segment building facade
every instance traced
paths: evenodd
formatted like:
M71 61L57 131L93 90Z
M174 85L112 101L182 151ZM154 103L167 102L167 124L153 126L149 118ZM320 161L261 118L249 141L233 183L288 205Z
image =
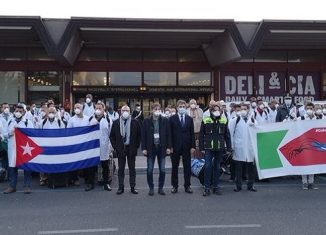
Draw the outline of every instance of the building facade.
M86 95L91 92L96 100L100 99L116 108L126 103L132 107L137 103L141 104L145 112L149 112L152 102L159 102L164 106L175 103L178 98L186 99L195 98L201 106L206 106L211 98L222 99L228 102L248 100L253 95L268 101L275 99L282 100L285 93L290 91L296 102L301 103L306 99L312 100L321 100L325 98L326 76L326 22L310 21L284 21L236 22L232 20L171 20L74 18L68 19L42 19L38 17L1 17L0 22L0 79L3 89L0 95L0 102L16 103L20 101L37 104L50 98L68 107L77 100L83 102Z

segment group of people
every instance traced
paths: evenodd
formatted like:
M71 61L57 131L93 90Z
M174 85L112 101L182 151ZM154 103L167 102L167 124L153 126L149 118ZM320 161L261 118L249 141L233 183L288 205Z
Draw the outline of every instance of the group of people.
M218 195L222 194L220 183L220 165L225 155L232 153L233 157L231 163L231 178L235 183L235 192L241 191L243 178L247 178L247 190L254 192L258 191L254 186L256 171L253 150L250 143L249 130L252 126L276 122L312 120L326 118L326 107L308 102L300 108L295 105L291 96L284 96L284 104L280 105L275 99L266 106L262 100L252 97L248 103L232 104L228 108L224 102L211 100L206 110L201 110L194 99L188 102L179 99L175 107L168 106L164 108L158 103L152 104L150 116L145 119L139 104L134 108L133 113L128 105L122 106L119 112L115 112L112 107L107 107L101 100L95 103L91 94L88 94L84 103L75 103L72 116L61 107L57 107L52 99L42 103L39 111L34 104L29 107L22 103L16 105L12 114L7 103L2 103L0 118L0 129L2 166L8 168L9 187L4 191L5 195L16 191L18 170L15 166L14 139L15 128L29 128L50 129L80 127L99 124L100 130L100 157L104 190L111 191L111 187L109 183L109 159L113 151L118 160L118 196L124 192L125 167L128 163L130 192L134 194L138 194L136 187L136 173L135 166L138 149L141 148L143 155L147 157L147 180L150 196L155 195L154 188L153 171L156 158L159 166L158 194L165 195L165 161L167 156L171 156L172 168L171 184L172 188L171 193L176 194L179 189L178 171L181 158L183 164L184 186L185 192L191 194L191 160L193 156L205 158L204 173L204 187L203 196L208 196L212 193ZM85 191L94 190L97 166L83 169L86 184ZM313 175L302 176L303 189L316 189ZM24 171L24 193L31 193L31 172ZM80 185L78 171L69 173L69 180L72 185ZM47 179L47 174L40 174L40 185L46 185Z

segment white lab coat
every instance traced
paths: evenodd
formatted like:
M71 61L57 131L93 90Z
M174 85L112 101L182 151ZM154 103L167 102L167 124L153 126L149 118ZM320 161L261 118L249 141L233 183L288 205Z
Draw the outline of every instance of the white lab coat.
M109 123L108 121L106 117L107 116L103 116L100 121L101 122L98 122L94 115L90 122L90 125L95 125L99 124L100 126L100 160L103 161L109 160L109 156L112 150L112 147L110 141L110 135L112 127L113 122L111 118L109 116Z
M58 119L59 118L54 118L54 120L52 122L47 118L45 122L44 121L44 118L42 123L40 128L45 129L60 129L65 128L65 125L63 121ZM60 120L60 124L59 126L59 122ZM43 121L45 123L43 125Z
M7 116L6 117L4 113L1 113L0 116L0 120L2 127L3 132L1 133L7 133L8 131L8 125L9 121L13 118L13 114L11 113L7 114L9 115Z
M264 110L261 115L257 110L256 108L254 112L252 112L251 116L256 120L258 125L263 125L269 123L270 123L269 115L267 111L265 110Z
M34 128L33 123L29 120L24 117L23 117L19 123L17 123L16 119L12 118L11 121L8 122L8 128L6 134L5 132L5 136L8 140L8 157L9 167L16 167L16 152L14 147L15 145L15 137L14 135L15 127L24 128Z
M236 124L238 118L236 117L230 120L228 124L231 138L232 147L233 151L234 149L233 160L245 162L253 162L254 160L254 154L252 146L250 137L249 130L253 126L257 124L256 120L253 123L249 115L247 123L241 116L238 123Z
M111 115L109 112L107 113L112 120L113 121L117 120L118 118L119 120L119 116L118 112L114 111L113 112Z
M82 118L80 118L76 115L75 115L69 119L67 126L67 128L78 127L90 126L89 125L89 121L90 117L85 115L84 114Z
M275 123L276 122L277 110L278 109L273 110L270 108L268 108L269 112L268 111L270 123Z
M95 112L95 107L94 103L91 102L90 105L86 103L84 103L83 108L83 114L89 117L93 116Z

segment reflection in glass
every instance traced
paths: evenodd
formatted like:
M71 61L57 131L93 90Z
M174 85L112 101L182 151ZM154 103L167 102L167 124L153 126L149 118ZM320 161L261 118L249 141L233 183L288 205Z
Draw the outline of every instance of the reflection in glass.
M177 57L176 55L176 51L172 50L145 50L144 53L144 61L155 62L176 62Z
M141 72L109 72L109 86L141 86L142 80L142 76Z
M206 58L203 52L204 51L196 50L182 50L178 51L178 62L206 62Z
M1 103L6 102L10 104L14 104L24 100L25 92L25 73L20 71L0 71L1 88L2 88L0 95L0 101Z
M176 72L144 72L144 84L148 86L176 86Z
M179 72L179 85L182 86L210 86L211 84L211 73L209 72Z
M73 85L76 86L106 86L107 84L107 73L105 72L74 72L73 75Z

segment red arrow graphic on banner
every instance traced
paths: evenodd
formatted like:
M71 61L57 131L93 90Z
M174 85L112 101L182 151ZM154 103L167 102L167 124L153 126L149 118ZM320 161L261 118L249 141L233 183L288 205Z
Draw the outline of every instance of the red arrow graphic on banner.
M289 142L283 146L279 149L292 166L306 166L311 165L326 164L326 128L313 128L305 133Z

